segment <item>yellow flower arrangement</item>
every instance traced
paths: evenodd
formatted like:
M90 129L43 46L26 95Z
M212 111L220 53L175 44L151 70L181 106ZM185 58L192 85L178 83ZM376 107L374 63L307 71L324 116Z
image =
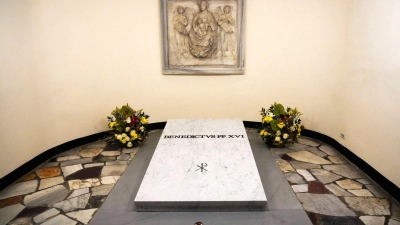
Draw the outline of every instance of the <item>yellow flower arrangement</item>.
M294 109L289 107L285 109L283 105L275 102L275 103L271 105L269 109L262 108L260 113L262 117L262 121L261 126L259 133L265 143L269 146L277 146L281 147L287 144L292 144L298 140L296 139L300 136L301 128L301 122L300 117L301 113L295 107Z
M134 110L127 104L120 108L116 107L116 109L111 112L111 116L107 117L109 122L108 125L111 130L111 140L120 143L129 148L134 146L143 141L147 138L148 134L147 128L149 116L142 111L144 110Z

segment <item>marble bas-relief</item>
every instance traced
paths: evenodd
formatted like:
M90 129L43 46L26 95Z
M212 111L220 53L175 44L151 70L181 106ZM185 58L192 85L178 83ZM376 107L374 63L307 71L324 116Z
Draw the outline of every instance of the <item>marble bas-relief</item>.
M164 74L185 73L189 73L193 72L200 73L243 73L242 37L242 0L203 0L199 1L195 0L164 0L164 58Z

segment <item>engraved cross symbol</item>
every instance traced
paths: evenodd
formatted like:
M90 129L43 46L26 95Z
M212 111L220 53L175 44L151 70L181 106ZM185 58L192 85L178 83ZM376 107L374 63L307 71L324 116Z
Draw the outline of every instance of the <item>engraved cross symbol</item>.
M208 171L204 168L207 167L207 163L201 163L201 165L202 166L196 165L200 168L195 171L201 170L202 173L204 169L205 172L206 171Z

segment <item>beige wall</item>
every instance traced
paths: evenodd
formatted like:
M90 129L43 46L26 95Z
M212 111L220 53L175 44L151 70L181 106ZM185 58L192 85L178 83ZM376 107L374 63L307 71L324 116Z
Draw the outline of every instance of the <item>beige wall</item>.
M297 106L303 113L302 119L306 128L325 134L339 141L400 187L400 179L396 173L400 168L397 162L399 155L399 116L395 114L400 107L394 103L400 96L395 84L399 77L399 23L398 12L400 8L396 0L382 2L377 0L359 1L338 0L270 1L246 1L245 16L245 47L246 71L245 75L225 76L167 76L161 74L161 34L159 1L120 0L116 1L96 0L43 1L1 0L0 6L0 110L2 118L0 144L0 178L46 150L74 139L107 130L106 117L114 107L128 102L135 108L143 108L150 116L150 122L165 121L170 118L236 117L251 121L260 121L258 110L276 101L291 106ZM347 138L343 142L339 136L340 132L344 132Z

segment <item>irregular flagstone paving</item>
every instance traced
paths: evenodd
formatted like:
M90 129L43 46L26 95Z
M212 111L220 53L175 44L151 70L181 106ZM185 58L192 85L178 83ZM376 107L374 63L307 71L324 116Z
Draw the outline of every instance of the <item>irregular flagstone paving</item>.
M75 225L88 224L138 151L139 147L124 149L117 146L109 146L105 141L100 141L66 151L54 157L41 165L36 169L23 177L17 182L11 185L0 192L0 225L35 225L39 224L44 225Z
M114 145L108 145L103 141L99 141L64 152L44 163L15 183L0 192L0 224L15 225L75 225L88 224L108 195L140 148L121 149ZM300 137L299 142L287 148L273 148L269 149L273 155L277 157L276 162L299 199L314 225L330 224L351 225L386 225L400 225L400 206L395 200L333 148L321 142L308 138Z
M280 157L276 161L307 213L310 219L314 225L330 224L351 225L383 225L387 224L400 225L400 205L388 194L371 180L367 176L333 148L321 142L304 137L300 137L299 142L280 151L278 147L269 149L273 155ZM290 164L295 170L288 172L289 167L286 163Z

